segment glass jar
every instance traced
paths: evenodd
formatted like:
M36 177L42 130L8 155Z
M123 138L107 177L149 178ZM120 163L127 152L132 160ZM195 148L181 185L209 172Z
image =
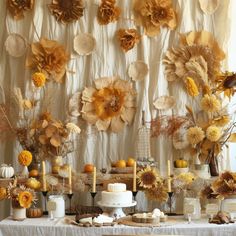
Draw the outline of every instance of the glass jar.
M58 218L64 217L65 215L65 201L62 195L50 195L49 198L48 202L50 201L55 203L56 207L54 211L52 211L53 217Z
M200 219L201 217L201 210L200 199L198 198L184 198L184 214L185 218L188 219L188 214L185 213L187 211L185 210L189 205L193 206L193 213L191 214L191 218L197 220L195 219Z

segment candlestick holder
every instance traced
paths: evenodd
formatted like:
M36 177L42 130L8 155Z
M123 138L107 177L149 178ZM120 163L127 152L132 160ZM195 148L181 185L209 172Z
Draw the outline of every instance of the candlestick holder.
M42 194L44 198L44 209L46 210L43 211L43 215L48 215L47 206L47 197L46 199L48 191L42 191Z
M73 193L68 193L67 196L69 200L69 208L66 212L66 215L76 215L76 214L72 209L72 201Z
M92 204L93 208L95 205L95 197L97 193L98 192L90 192L92 199Z
M174 216L177 214L172 211L173 204L172 206L173 197L172 199L173 195L173 192L168 192L168 198L169 196L168 201L167 203L169 208L169 212L165 213L169 216Z
M136 198L138 191L132 191L133 199L134 203L136 200ZM136 211L136 206L135 204L133 208L135 214Z

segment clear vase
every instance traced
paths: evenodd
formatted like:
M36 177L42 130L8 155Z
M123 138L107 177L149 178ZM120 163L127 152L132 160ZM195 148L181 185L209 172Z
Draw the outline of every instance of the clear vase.
M63 157L61 156L55 156L51 158L51 163L52 173L54 174L58 174L58 172L60 168L63 164Z

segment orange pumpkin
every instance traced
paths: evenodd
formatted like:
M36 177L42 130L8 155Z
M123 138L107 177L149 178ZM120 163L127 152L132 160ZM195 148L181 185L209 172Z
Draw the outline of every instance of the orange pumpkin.
M84 172L87 173L92 173L94 168L94 165L92 164L85 164L84 168Z
M35 169L32 169L29 173L29 177L38 177L39 175L39 171Z

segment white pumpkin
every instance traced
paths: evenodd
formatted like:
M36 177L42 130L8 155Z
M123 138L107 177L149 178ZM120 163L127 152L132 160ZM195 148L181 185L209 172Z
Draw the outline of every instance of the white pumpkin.
M13 167L5 164L2 164L0 168L0 177L5 178L10 178L14 175L14 171Z

